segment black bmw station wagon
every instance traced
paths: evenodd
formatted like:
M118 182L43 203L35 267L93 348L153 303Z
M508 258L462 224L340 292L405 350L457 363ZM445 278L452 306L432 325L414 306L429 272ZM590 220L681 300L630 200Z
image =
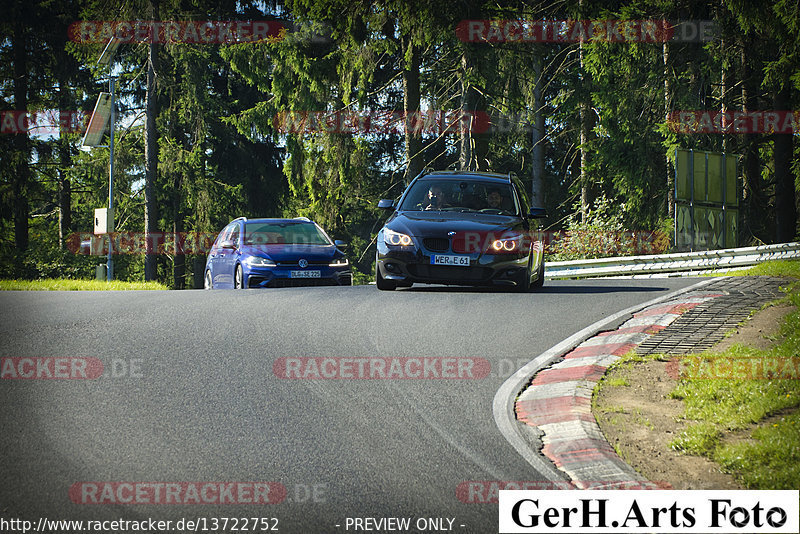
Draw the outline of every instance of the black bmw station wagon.
M543 208L530 208L522 183L513 173L508 175L466 171L426 171L414 179L397 202L387 199L379 201L379 208L393 211L377 236L376 285L380 290L392 290L398 287L409 287L415 283L467 285L506 286L522 291L541 287L544 281L543 243L537 220L546 216Z

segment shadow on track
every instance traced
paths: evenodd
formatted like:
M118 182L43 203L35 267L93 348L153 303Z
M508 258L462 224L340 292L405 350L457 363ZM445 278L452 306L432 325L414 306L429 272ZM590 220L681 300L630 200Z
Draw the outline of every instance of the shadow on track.
M669 288L663 287L631 286L620 286L599 284L582 284L578 285L574 284L564 285L549 285L545 283L544 287L536 292L538 293L559 294L579 294L637 292L655 292L668 291Z
M618 286L599 283L593 283L566 281L556 285L546 282L543 288L525 293L529 295L544 294L588 294L611 293L652 292L666 292L669 288L661 287L633 286L623 285ZM502 286L488 287L433 285L415 285L410 288L398 288L397 291L408 292L462 293L497 293L512 294L517 293L511 288Z

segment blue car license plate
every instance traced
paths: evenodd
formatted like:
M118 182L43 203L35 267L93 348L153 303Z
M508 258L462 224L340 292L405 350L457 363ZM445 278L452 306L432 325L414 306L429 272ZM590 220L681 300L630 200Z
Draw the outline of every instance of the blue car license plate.
M308 270L304 271L298 270L294 270L289 273L291 278L321 278L321 271L317 270Z

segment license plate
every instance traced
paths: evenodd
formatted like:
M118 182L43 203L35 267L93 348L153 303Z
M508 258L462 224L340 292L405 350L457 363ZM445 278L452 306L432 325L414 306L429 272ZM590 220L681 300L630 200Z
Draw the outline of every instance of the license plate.
M470 266L470 258L467 256L443 255L432 255L431 258L431 264L434 265L461 266Z
M321 278L321 270L304 270L302 271L298 270L294 270L289 273L291 278Z

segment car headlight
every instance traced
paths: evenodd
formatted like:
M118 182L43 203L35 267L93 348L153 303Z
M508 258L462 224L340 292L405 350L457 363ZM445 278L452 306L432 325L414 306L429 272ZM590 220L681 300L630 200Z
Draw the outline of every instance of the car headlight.
M254 256L249 256L245 261L249 266L254 267L275 267L276 265L274 262L266 258Z
M384 239L385 243L389 245L400 246L410 246L413 242L410 236L385 228L384 231Z
M513 235L494 240L491 244L491 251L497 254L508 253L513 253L521 251L523 247L523 235Z
M349 265L349 262L347 258L344 257L333 260L329 265L331 267L338 267L345 266Z
M518 246L517 241L509 239L504 240L495 240L492 244L492 249L496 252L500 253L505 252L512 252L516 250Z

